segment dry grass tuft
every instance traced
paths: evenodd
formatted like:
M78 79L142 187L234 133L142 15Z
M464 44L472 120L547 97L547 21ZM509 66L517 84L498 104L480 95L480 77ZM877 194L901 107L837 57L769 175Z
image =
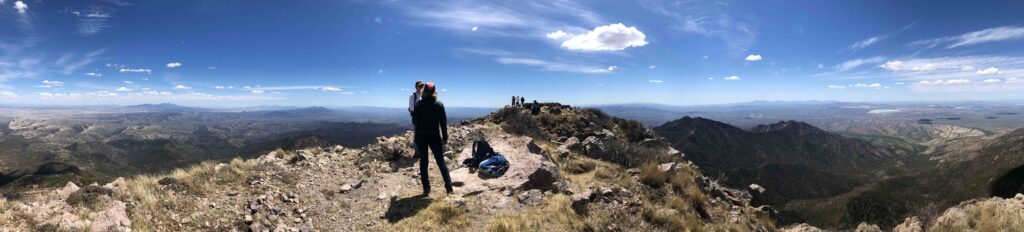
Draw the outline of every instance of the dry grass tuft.
M435 202L415 215L411 217L404 219L385 231L457 231L470 225L470 221L466 211L456 206L446 202Z
M236 158L216 171L216 163L206 162L184 169L178 169L167 175L140 175L127 180L125 199L130 202L129 215L132 219L147 219L145 220L133 220L133 229L143 231L153 231L158 230L167 224L178 224L171 218L172 212L192 212L201 211L205 208L196 204L195 198L208 196L223 190L223 186L241 186L250 173L255 173L256 165L254 160L246 161ZM172 185L162 186L159 181L165 178L170 178L174 180ZM166 187L181 190L174 194L166 191Z
M546 207L532 209L517 215L511 215L499 216L492 219L486 228L487 231L498 232L529 231L594 231L594 228L584 222L581 217L572 210L569 198L563 195L556 195L545 202Z
M987 200L978 202L971 205L962 206L962 208L952 208L948 210L934 222L929 231L938 231L942 232L949 231L1024 231L1024 208L1020 207L1020 203L1012 202L1016 199L1002 199L994 198Z
M660 170L659 166L654 163L649 163L641 167L640 178L640 182L647 185L655 188L659 188L665 184L668 179L668 173L664 171Z
M587 159L582 159L577 157L577 158L570 159L562 164L561 168L567 172L573 174L581 174L590 172L594 170L597 165L595 161Z

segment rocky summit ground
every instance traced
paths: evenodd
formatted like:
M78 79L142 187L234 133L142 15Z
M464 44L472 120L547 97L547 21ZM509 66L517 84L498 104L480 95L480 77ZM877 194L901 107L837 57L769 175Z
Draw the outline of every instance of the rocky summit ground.
M754 184L748 189L730 189L705 176L680 153L638 123L611 117L596 110L582 109L556 104L546 104L535 112L511 108L503 109L488 116L450 127L451 138L444 155L456 186L454 193L445 195L435 163L431 159L430 172L433 193L422 197L417 162L411 149L412 134L378 138L377 142L361 148L336 146L274 151L254 159L204 163L165 174L125 177L106 184L68 183L64 188L35 190L23 193L19 199L0 199L0 231L426 231L776 231L771 207L750 205L751 199L767 190ZM471 154L471 142L483 138L510 161L511 167L505 175L497 178L482 178L460 163ZM950 214L966 216L944 216L937 219L953 228L976 225L953 218L985 217L984 210L967 205ZM1021 219L1019 207L1002 209ZM806 225L787 228L798 231L817 229ZM922 225L918 219L908 219L907 226ZM1007 200L1019 205L1023 197Z

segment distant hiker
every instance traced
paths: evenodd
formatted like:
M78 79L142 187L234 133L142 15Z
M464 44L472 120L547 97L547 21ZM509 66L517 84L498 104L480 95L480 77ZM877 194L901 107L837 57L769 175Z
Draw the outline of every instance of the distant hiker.
M517 98L516 96L512 96L512 102L510 106L513 107L517 107Z
M526 102L525 103L525 98L521 96L520 97L519 106L522 107Z
M433 154L438 167L441 173L445 188L447 193L452 193L451 179L444 158L443 145L447 144L449 136L447 128L447 119L444 106L437 98L436 85L431 82L427 82L422 91L422 99L416 103L413 112L413 121L415 129L414 142L416 145L416 153L420 160L420 176L423 188L423 195L429 195L430 191L430 184L428 176L428 148Z

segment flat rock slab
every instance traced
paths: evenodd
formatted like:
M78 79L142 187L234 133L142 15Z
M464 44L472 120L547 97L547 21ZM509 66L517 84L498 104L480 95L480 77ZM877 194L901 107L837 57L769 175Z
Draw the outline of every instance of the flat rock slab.
M532 142L532 138L525 136L518 136L503 135L499 136L487 136L487 141L495 151L503 155L510 163L509 168L502 177L483 179L475 173L471 173L468 167L457 168L451 172L452 179L456 186L454 190L457 195L471 195L483 192L506 189L521 190L539 188L550 188L551 184L557 179L557 169L554 163L550 161L546 154ZM458 162L472 157L472 146L467 146L459 154Z

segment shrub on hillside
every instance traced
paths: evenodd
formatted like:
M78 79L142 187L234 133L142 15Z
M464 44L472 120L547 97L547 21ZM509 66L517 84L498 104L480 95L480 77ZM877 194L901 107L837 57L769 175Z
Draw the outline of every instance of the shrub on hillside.
M616 122L618 125L620 130L623 134L624 139L632 143L637 143L649 138L654 138L653 134L641 123L633 120L620 119L616 118Z
M547 139L547 135L543 131L539 123L530 116L520 112L516 112L508 115L503 115L502 128L507 132L518 135L528 136L537 139Z
M637 167L649 162L662 163L672 161L672 157L664 149L664 147L660 147L655 144L647 144L629 143L614 139L603 140L603 149L587 151L586 155L593 158L611 162L628 167Z
M111 196L112 192L110 189L103 188L98 186L88 185L69 195L66 201L69 205L78 206L84 206L92 209L96 209L99 205L105 201L104 196Z
M655 163L648 163L641 168L640 177L639 181L642 183L655 188L658 188L664 185L668 179L668 173L664 171L660 170L659 166Z

